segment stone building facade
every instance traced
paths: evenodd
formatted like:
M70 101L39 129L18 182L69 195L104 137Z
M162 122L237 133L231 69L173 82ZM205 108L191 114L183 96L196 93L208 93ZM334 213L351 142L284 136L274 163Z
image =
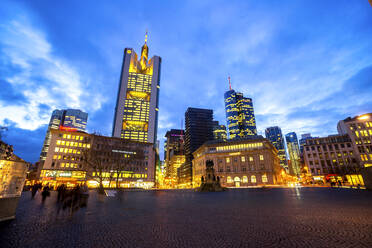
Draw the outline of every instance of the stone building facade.
M193 163L193 187L199 187L201 183L201 178L205 173L205 165L207 160L212 160L214 164L215 173L220 179L221 186L226 187L237 187L278 184L282 183L282 176L284 172L280 165L279 157L277 155L277 151L271 142L261 136L251 136L246 138L223 141L219 140L209 141L205 143L193 153L194 158Z

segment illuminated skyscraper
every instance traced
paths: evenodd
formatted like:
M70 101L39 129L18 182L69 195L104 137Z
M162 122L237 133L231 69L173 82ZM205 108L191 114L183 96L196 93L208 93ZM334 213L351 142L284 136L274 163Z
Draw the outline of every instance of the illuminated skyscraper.
M145 43L142 47L141 54L139 60L137 55L132 48L125 48L116 105L115 112L112 136L135 141L147 142L155 144L156 140L158 116L158 109L160 80L161 58L158 56L154 56L148 61L148 56L147 35L146 33Z
M281 129L277 126L273 126L275 127L270 127L266 128L265 133L266 138L271 142L278 151L278 156L280 160L280 165L287 170L288 169L287 162L285 147L285 145Z
M224 125L220 125L218 121L214 121L212 122L213 126L213 135L215 140L225 140L227 139L227 135L226 126Z
M231 139L253 135L257 135L256 124L255 119L252 99L244 97L242 93L236 92L231 88L230 77L229 79L230 90L224 94L226 115L227 120L227 124L229 132L229 138Z
M290 174L295 176L299 176L301 171L300 157L300 153L298 141L297 136L295 132L292 132L285 135L287 145L288 153L290 158L289 171Z
M51 136L50 129L58 129L68 131L76 131L85 132L88 118L88 114L80 110L76 109L72 109L60 110L57 109L52 112L52 115L49 123L47 132L42 149L40 157L40 161L45 161L47 153L49 148Z

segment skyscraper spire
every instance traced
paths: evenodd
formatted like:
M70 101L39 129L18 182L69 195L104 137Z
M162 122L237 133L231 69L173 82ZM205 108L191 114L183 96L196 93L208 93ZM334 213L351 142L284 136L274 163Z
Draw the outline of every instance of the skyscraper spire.
M143 46L142 46L140 62L142 70L145 70L147 66L148 56L148 50L147 41L148 33L146 29L145 38L145 42Z
M231 83L231 79L229 75L228 77L229 85L229 89L232 90Z

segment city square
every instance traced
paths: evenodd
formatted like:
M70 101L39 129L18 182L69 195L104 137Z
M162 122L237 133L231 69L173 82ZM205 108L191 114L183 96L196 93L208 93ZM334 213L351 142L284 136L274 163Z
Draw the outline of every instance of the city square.
M17 218L13 221L0 226L0 247L9 247L367 247L372 247L372 202L371 191L337 188L253 188L251 189L234 189L219 193L202 193L189 190L137 191L125 191L121 198L107 197L100 201L94 193L91 194L87 208L78 210L71 216L68 210L57 213L55 194L42 205L40 198L31 199L29 192L23 193L17 212Z
M87 1L1 0L0 5L0 247L294 247L372 247L372 0L334 0L320 1L298 0L165 0Z

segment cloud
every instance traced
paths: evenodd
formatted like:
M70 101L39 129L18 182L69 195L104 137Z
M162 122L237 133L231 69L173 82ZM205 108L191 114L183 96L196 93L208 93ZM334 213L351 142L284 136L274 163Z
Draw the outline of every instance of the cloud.
M77 68L61 57L56 55L52 45L48 41L45 33L31 25L31 21L27 17L23 16L13 19L1 24L3 30L0 32L1 66L13 69L2 70L2 80L6 86L10 89L9 93L13 93L15 99L4 98L0 98L0 124L4 124L5 119L14 123L16 127L29 130L35 130L49 122L51 110L58 108L77 108L87 111L95 111L100 108L105 99L97 92L93 92L89 90L88 79L82 79Z

